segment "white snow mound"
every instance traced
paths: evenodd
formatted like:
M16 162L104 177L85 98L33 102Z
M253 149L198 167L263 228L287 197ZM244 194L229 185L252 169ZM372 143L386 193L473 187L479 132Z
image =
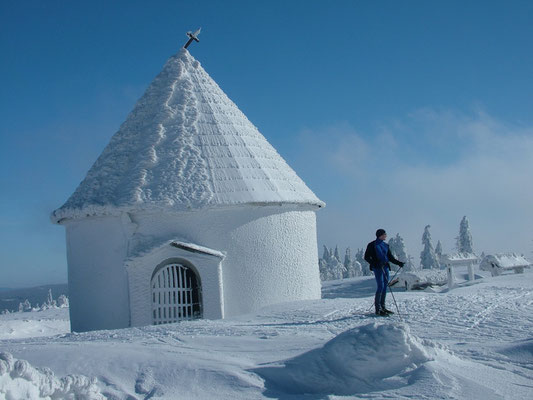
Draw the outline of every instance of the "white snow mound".
M372 323L345 331L328 342L322 347L303 354L285 362L282 367L276 366L256 369L255 372L264 378L267 389L292 393L322 393L343 395L388 389L406 384L406 380L389 379L413 370L432 359L419 339L410 334L409 328L405 325Z
M66 399L87 400L99 400L104 398L96 384L96 379L80 375L70 375L58 379L50 369L40 369L34 368L31 364L24 360L17 360L9 353L0 353L0 400L13 400L17 399L38 400Z

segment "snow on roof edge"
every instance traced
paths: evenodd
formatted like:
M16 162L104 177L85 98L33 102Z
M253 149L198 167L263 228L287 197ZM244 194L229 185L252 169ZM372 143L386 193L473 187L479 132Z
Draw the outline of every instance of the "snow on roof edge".
M188 251L215 256L223 259L226 257L224 253L213 249L208 248L204 246L194 244L180 241L171 241L170 245L174 247L182 249Z
M182 238L175 238L173 239L159 239L143 242L142 246L133 247L125 259L125 263L128 264L135 260L149 255L155 251L170 246L180 249L204 255L214 256L223 260L226 256L224 252L193 243Z
M282 206L309 206L313 209L320 209L326 206L325 202L319 200L318 202L302 201L275 201L253 202L246 202L229 204L209 205L199 208L194 207L188 208L174 208L163 205L150 205L144 204L144 208L137 205L133 205L117 207L106 205L93 205L79 209L66 209L58 208L51 213L50 219L53 224L61 225L63 221L72 220L80 220L93 217L114 216L119 216L123 213L142 212L152 212L156 211L165 212L185 212L228 209L245 206L253 207Z

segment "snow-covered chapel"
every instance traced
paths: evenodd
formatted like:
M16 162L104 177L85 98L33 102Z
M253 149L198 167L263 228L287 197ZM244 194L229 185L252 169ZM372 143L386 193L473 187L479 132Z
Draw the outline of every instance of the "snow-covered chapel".
M52 221L66 228L71 331L83 331L169 323L185 319L204 318L217 319L253 311L263 306L288 301L320 298L320 289L315 212L324 205L288 165L257 129L227 96L185 48L169 59L66 203L51 214Z

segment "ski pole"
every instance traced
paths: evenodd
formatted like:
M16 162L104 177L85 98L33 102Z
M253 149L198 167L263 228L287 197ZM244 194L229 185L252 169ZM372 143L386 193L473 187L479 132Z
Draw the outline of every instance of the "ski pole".
M392 282L400 270L402 268L399 268L395 273L392 278L391 278L387 284L388 286L390 282Z
M387 285L388 287L394 302L395 306L397 310L398 315L401 321L403 322L403 319L400 312L392 290L390 286L388 285Z

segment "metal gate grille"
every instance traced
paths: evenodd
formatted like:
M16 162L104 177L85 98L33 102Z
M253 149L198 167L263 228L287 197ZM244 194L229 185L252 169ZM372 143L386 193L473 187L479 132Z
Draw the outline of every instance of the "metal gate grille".
M192 319L201 317L200 302L200 298L198 280L193 270L181 264L169 264L159 269L152 278L151 286L152 290L152 312L154 325L171 323L176 322L181 320Z

